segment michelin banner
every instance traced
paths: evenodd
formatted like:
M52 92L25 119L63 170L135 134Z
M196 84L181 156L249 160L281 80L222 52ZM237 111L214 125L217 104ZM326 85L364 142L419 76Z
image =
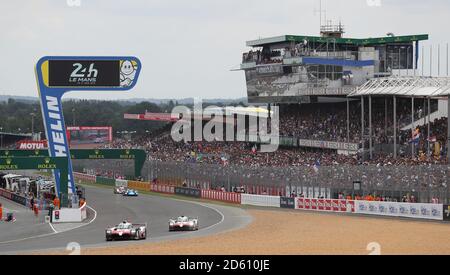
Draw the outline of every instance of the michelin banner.
M362 214L401 217L422 219L439 220L443 220L443 204L433 204L411 203L386 202L370 201L355 201L355 213Z
M62 195L65 201L67 193L75 193L75 187L66 128L63 115L62 98L64 94L70 91L84 91L91 94L102 91L127 91L133 88L136 84L141 68L141 63L136 57L124 56L105 57L91 56L45 56L40 59L35 67L38 86L38 91L41 103L41 108L48 144L49 156L54 157L67 157L68 161L68 186L60 186L60 174L55 169L54 173L56 184L56 192Z

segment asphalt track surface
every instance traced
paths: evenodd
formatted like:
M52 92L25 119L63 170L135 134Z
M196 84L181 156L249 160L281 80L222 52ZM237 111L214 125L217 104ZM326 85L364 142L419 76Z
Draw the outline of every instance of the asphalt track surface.
M147 195L143 194L138 197L125 197L113 194L113 190L109 189L86 186L86 194L89 207L88 212L88 219L82 224L63 224L50 226L44 223L43 212L37 219L31 210L2 198L0 200L4 207L4 212L14 212L17 218L17 222L11 223L0 222L0 254L24 254L49 251L59 249L66 249L68 244L74 242L79 244L81 248L86 247L102 247L128 245L139 242L153 242L210 235L243 227L250 223L252 218L245 210L234 207L181 200L158 196ZM121 241L105 242L105 228L119 224L124 218L134 223L147 223L147 240L139 241ZM188 232L168 232L168 219L180 215L198 217L200 227L198 231Z

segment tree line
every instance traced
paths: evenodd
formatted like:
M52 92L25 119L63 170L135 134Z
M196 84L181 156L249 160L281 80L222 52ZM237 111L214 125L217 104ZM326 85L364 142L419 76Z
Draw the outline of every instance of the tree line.
M169 103L157 105L153 103L149 102L132 103L128 102L85 100L70 100L63 102L63 110L66 126L112 126L114 135L117 136L116 132L127 131L136 131L137 134L143 134L147 132L152 132L165 126L164 122L128 120L124 119L124 113L140 114L147 112L170 112L176 102L170 101ZM0 132L17 133L22 133L41 132L45 137L41 108L39 102L21 102L10 98L6 101L0 103Z

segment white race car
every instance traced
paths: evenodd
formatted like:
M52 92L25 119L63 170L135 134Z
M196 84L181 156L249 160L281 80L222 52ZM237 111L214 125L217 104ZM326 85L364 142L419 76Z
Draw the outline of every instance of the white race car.
M146 239L147 235L147 224L134 224L124 221L118 225L114 227L107 228L105 232L106 237L106 241L119 240L128 240L132 239L137 240Z
M127 188L123 186L118 186L120 187L115 187L114 190L114 194L124 194L127 190Z
M170 219L169 222L169 231L194 231L199 229L198 220L198 218L192 218L185 216L181 216L176 219Z

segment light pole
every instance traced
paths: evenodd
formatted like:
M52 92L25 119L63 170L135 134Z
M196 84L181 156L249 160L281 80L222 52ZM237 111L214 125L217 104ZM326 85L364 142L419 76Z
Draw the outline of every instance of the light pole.
M76 109L74 108L72 108L73 123L72 127L73 126L75 126L75 113Z
M31 117L31 128L32 138L34 141L34 119L36 115L35 113L30 113Z
M3 127L0 127L1 137L0 149L1 148L3 148Z

